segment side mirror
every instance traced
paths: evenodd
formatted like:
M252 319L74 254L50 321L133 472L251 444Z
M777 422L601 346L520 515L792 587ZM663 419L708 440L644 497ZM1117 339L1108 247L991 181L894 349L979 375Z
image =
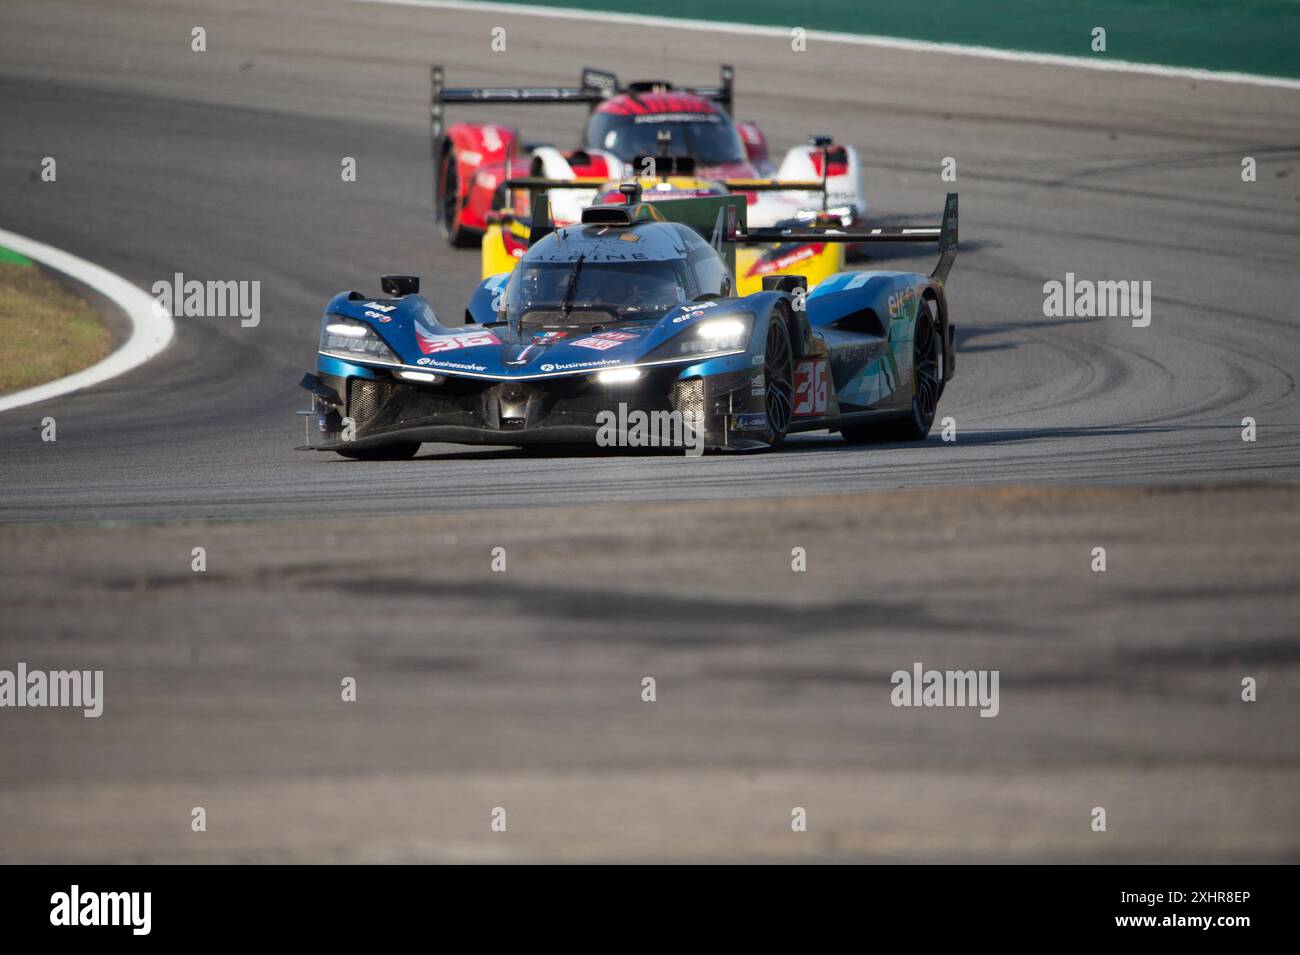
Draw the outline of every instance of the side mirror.
M381 276L381 287L383 292L392 297L402 297L406 295L419 293L420 281L419 276L391 274Z
M807 279L805 275L778 274L776 275L766 275L762 277L762 286L764 291L774 291L787 292L793 295L796 289L802 289L807 292Z

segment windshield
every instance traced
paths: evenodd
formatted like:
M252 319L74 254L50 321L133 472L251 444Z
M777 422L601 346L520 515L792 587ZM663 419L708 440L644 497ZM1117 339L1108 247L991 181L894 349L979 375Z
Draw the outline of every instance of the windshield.
M559 326L658 316L689 299L685 260L650 261L609 263L580 259L572 262L521 262L511 277L506 292L506 319L534 325Z
M745 162L744 148L734 128L724 115L715 113L679 113L628 114L596 113L588 126L587 147L603 149L613 153L626 163L638 156L658 155L660 150L658 134L662 129L671 133L669 155L693 157L699 165L718 165Z

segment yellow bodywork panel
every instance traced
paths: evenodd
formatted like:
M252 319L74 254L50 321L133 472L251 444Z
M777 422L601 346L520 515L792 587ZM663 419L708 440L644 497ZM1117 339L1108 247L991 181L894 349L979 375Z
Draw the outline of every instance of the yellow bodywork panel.
M481 278L485 279L491 276L512 271L518 260L507 244L506 236L507 232L526 249L528 238L528 228L513 219L502 222L490 223L484 233L481 244Z
M774 246L742 246L737 249L737 294L743 296L762 291L762 282L765 275L802 275L806 277L809 290L833 274L844 271L845 265L844 245L839 243L822 243L819 250L817 245L802 246L784 254L778 254Z

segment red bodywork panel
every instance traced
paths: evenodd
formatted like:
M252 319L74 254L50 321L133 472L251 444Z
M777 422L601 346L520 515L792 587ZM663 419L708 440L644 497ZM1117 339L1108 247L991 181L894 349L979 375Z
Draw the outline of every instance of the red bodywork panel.
M752 164L760 167L769 161L768 145L764 135L756 124L751 122L736 122L735 126L745 147L747 157Z
M519 153L518 134L513 128L495 125L457 123L448 128L446 138L455 149L458 192L461 202L460 222L463 226L475 229L486 228L488 214L495 207L495 192L505 177L507 155L513 173L527 174L528 159Z
M620 115L638 115L668 113L684 113L715 114L720 112L712 101L691 92L665 91L663 92L646 92L635 95L621 94L604 101L596 107L596 112Z

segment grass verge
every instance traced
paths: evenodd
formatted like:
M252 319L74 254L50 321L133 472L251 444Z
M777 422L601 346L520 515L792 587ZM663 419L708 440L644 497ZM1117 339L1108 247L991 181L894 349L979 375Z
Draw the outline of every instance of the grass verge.
M68 288L24 258L6 250L0 250L0 359L0 394L6 394L62 377L92 365L107 355L112 344L109 329L92 306Z

